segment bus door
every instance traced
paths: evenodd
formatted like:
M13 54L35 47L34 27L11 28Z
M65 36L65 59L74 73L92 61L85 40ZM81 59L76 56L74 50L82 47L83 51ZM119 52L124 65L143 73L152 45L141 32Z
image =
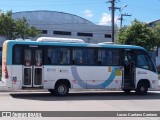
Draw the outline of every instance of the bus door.
M24 48L24 52L23 65L23 87L42 87L42 78L43 76L42 77L43 66L42 68L43 62L43 52L42 48L34 47L33 46L31 47Z
M123 61L124 59L123 64L124 68L123 77L122 88L125 89L131 89L135 87L135 77L136 79L135 75L136 71L135 72L136 68L135 70L136 56L136 52L132 50L128 49L126 51L125 49L123 56L124 54Z

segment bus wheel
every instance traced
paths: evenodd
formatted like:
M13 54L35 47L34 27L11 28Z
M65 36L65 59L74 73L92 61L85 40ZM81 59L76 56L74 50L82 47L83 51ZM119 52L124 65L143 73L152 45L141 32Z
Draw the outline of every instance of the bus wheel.
M131 89L123 89L124 92L128 94L129 92L130 94Z
M65 83L60 83L62 82L58 83L55 87L55 94L58 96L63 96L67 95L69 91L69 86Z
M136 93L140 95L146 94L148 90L148 88L146 84L144 83L139 83L136 89Z
M48 89L48 90L51 94L55 94L55 90L53 89Z

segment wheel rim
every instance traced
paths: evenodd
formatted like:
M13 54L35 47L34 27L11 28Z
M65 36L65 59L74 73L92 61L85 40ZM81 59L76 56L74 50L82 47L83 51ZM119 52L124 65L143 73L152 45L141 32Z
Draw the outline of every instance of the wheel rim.
M143 86L141 86L140 89L141 92L144 92L145 91L145 87Z
M58 87L58 91L60 94L64 94L66 90L65 86L62 86L62 85Z

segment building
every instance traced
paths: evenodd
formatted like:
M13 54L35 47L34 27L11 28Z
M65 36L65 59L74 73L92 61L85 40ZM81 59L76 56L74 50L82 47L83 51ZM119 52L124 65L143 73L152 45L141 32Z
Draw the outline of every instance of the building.
M154 27L159 21L160 23L160 20L157 20L153 21L148 23L148 24L150 27Z
M38 29L42 30L42 36L53 37L63 37L67 38L68 37L75 38L79 38L85 40L85 42L92 43L107 42L111 42L111 26L105 26L97 25L83 18L76 15L71 14L62 12L50 11L45 11L41 10L43 11L28 11L13 13L13 15L12 15L14 19L20 19L24 17L31 26L35 26ZM36 40L36 38L33 39Z
M27 11L17 12L12 14L13 19L20 19L24 18L26 19L30 26L35 26L37 29L42 30L42 35L40 36L47 37L54 37L73 38L77 38L85 40L85 42L90 43L110 42L112 41L111 30L112 29L111 26L107 26L97 25L83 18L76 15L71 14L62 12L52 11L47 11L42 10L38 11ZM0 36L0 60L1 60L2 54L2 45L5 40L5 36ZM31 38L31 40L35 40L38 38ZM116 28L115 26L115 31L117 31Z

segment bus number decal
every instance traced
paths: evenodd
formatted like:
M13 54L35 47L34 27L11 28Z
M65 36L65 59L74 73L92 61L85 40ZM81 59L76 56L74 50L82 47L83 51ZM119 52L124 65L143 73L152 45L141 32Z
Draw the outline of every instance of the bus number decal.
M47 68L47 72L55 72L56 70L57 69L51 68Z

